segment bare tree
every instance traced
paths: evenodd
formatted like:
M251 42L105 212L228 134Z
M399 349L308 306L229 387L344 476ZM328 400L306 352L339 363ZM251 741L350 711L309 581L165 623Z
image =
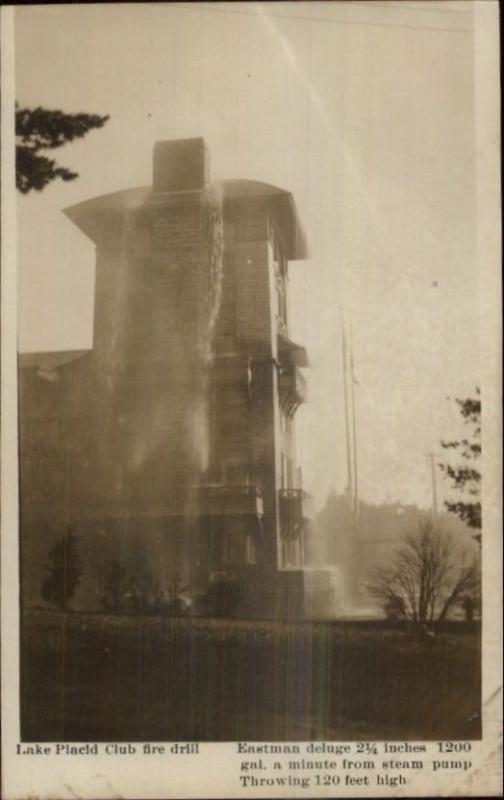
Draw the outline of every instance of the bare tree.
M406 536L404 542L394 553L390 564L371 571L368 587L371 594L382 602L385 609L390 608L401 610L399 616L430 626L441 623L455 607L461 605L466 597L476 595L479 583L479 571L476 558L469 560L454 547L451 537L440 531L430 521L422 524L417 532Z

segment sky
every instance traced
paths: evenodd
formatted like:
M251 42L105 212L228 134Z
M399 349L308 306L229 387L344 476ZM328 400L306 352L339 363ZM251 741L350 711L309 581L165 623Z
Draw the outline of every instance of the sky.
M347 484L341 347L342 320L353 341L359 492L365 502L398 501L428 507L433 502L428 452L444 457L439 441L459 435L461 425L454 398L471 395L479 383L478 282L476 259L473 10L471 2L423 3L409 1L398 3L249 3L28 6L16 8L16 89L18 104L111 115L106 127L53 153L58 161L81 175L72 183L55 182L43 191L18 198L19 347L22 352L92 347L94 247L60 212L69 205L109 192L151 183L152 144L161 139L203 136L210 150L212 179L247 178L275 184L293 192L308 237L310 259L290 264L291 337L308 347L310 400L298 413L298 454L306 484L320 506L331 487L343 492ZM440 502L449 495L449 486L437 475Z

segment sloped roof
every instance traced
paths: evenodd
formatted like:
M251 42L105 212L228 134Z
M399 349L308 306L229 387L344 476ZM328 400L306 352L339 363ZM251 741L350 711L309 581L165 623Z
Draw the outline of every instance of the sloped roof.
M120 214L159 202L163 197L190 195L196 192L154 193L150 187L138 187L96 197L64 209L64 214L93 241L97 240L105 216ZM255 180L237 179L218 182L214 185L222 187L224 201L234 201L263 198L270 203L281 216L281 221L287 232L289 247L288 258L292 260L307 258L307 250L305 236L291 193L276 186Z

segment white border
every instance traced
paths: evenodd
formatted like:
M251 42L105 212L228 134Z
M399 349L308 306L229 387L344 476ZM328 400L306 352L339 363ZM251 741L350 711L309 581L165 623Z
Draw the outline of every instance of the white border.
M15 188L15 147L14 124L15 83L14 78L14 7L1 8L1 76L2 80L1 103L1 188L2 192L1 243L1 424L1 583L2 593L1 614L2 646L1 650L2 748L2 773L9 771L8 744L11 737L19 736L18 706L19 688L19 613L14 610L19 598L18 563L18 489L17 485L18 463L17 414L17 274L16 266L17 236L16 199Z
M143 756L19 757L12 754L19 739L19 698L18 535L17 471L16 302L16 208L14 182L13 102L14 98L14 30L13 7L1 8L2 36L2 391L2 566L2 796L7 800L24 800L29 797L46 798L127 798L326 797L335 796L333 787L302 792L295 789L240 790L237 779L239 760L234 744L201 744L201 757L188 761L174 756L148 761ZM480 344L482 358L484 543L483 548L484 600L483 635L483 666L484 740L473 744L473 756L478 762L472 772L442 775L425 772L413 776L405 788L336 789L338 796L468 796L501 794L501 734L502 555L500 535L502 518L501 482L502 466L500 275L499 76L498 7L495 2L475 2L475 32L478 245Z

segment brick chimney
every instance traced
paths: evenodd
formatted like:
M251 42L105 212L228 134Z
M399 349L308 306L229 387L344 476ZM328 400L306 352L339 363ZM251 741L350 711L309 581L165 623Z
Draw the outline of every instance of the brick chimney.
M203 189L209 180L209 163L208 152L203 138L197 138L162 141L155 143L153 157L153 192L177 192Z

